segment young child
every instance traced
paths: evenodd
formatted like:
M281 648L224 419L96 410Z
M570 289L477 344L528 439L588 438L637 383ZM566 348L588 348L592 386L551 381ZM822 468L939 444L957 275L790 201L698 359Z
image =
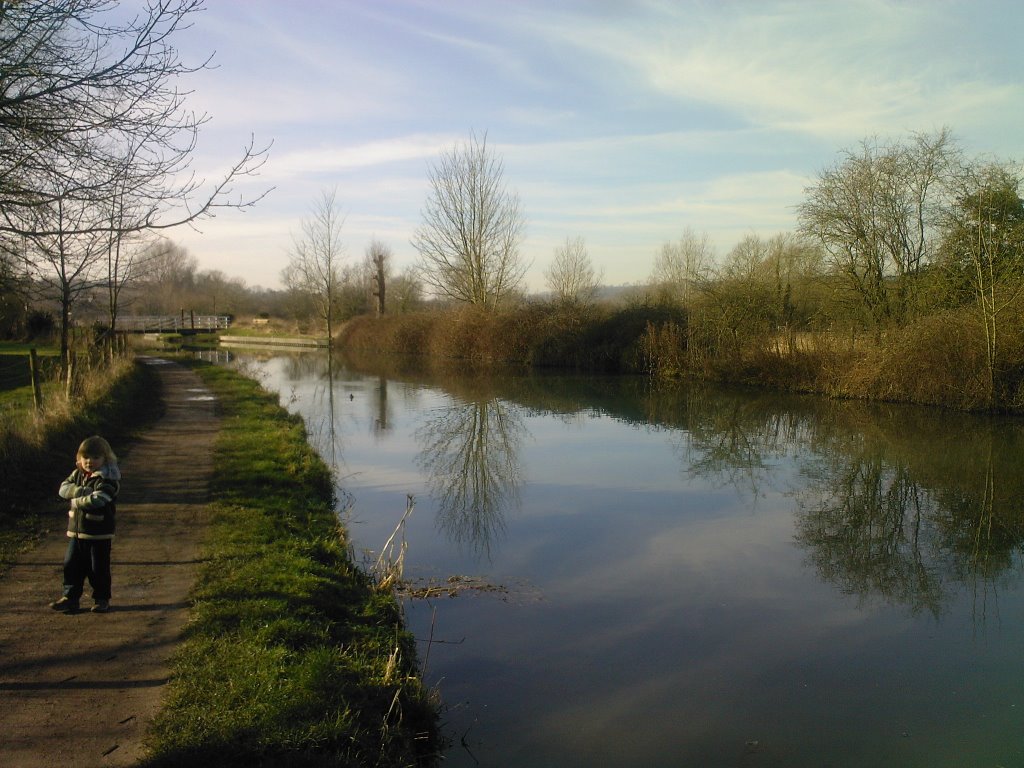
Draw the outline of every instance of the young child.
M98 435L83 440L77 451L75 469L61 485L59 491L60 497L70 500L69 519L67 533L69 540L64 560L63 581L63 596L49 606L55 610L72 613L78 611L86 577L92 588L95 603L91 611L104 614L110 609L111 587L110 555L115 528L116 498L119 490L120 474L116 457L107 441Z

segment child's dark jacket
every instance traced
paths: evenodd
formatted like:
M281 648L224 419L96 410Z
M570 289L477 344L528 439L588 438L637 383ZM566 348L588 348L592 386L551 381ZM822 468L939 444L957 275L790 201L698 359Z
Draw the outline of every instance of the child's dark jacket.
M67 536L72 538L89 539L113 539L115 530L116 497L119 491L120 479L120 471L116 465L105 464L96 471L89 474L77 467L61 485L59 496L70 500L69 518Z

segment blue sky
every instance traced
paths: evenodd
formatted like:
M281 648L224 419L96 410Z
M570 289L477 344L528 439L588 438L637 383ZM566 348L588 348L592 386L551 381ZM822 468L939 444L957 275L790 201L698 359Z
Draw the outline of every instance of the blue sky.
M608 284L644 281L660 248L688 228L707 233L720 258L748 232L766 236L795 228L795 207L817 174L865 137L896 138L949 126L967 153L1021 159L1024 121L1024 3L1008 0L689 1L511 0L211 0L175 44L192 63L213 52L216 68L191 77L189 107L209 114L195 162L199 174L213 179L254 134L257 143L274 141L269 160L250 189L275 187L266 199L248 213L223 212L194 231L179 228L170 235L198 257L201 269L219 269L252 285L276 288L294 236L321 192L333 190L346 217L343 236L349 259L360 260L373 236L391 247L398 270L416 261L410 240L428 192L426 171L438 154L476 131L503 160L507 185L519 195L527 223L522 255L531 264L526 287L540 291L554 251L568 237L583 237L592 260Z

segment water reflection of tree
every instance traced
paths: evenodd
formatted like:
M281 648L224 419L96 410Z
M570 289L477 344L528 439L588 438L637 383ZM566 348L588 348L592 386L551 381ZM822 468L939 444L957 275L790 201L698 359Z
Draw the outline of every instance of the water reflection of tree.
M796 537L823 578L860 597L876 596L939 616L958 584L967 586L978 601L975 605L984 614L985 601L1002 579L1017 578L1016 559L1024 543L1019 472L999 460L991 424L979 424L972 430L952 432L953 437L929 441L927 435L873 435L854 450L848 440L819 443L818 462L806 468L810 483L801 494Z
M519 453L525 427L515 407L495 398L455 403L439 410L415 433L423 448L417 462L427 475L432 494L438 503L439 527L453 541L471 546L477 553L489 554L493 543L505 530L505 511L510 506L518 506L521 480Z
M796 540L808 550L810 559L824 580L837 584L846 593L863 596L880 595L896 603L908 605L913 612L927 611L938 616L949 591L948 583L953 571L953 553L946 547L940 523L941 508L926 490L912 479L907 465L890 466L878 454L860 457L836 456L837 463L803 494L802 511L797 520Z
M979 609L1001 581L1018 576L1020 554L1024 548L1024 479L1017 466L1021 430L1005 422L965 415L940 417L936 412L807 399L789 400L784 408L776 398L695 389L663 402L651 394L647 407L681 428L674 442L690 475L728 482L757 496L763 483L774 479L776 463L794 461L805 481L794 493L797 502L796 541L808 551L808 559L822 578L861 598L875 597L939 616L956 590L965 586L979 599Z
M307 410L306 423L308 439L321 457L333 467L338 467L340 460L340 431L338 425L340 411L336 398L336 382L337 364L329 348L326 354L299 353L286 356L283 373L287 381L296 382L311 381L315 382L311 405L316 406Z
M373 433L379 436L391 430L391 410L388 399L388 378L382 375L378 377L377 385L374 390L374 395L372 405L373 411L371 415Z
M750 493L754 500L759 496L762 486L774 476L776 465L792 452L795 445L804 439L813 418L811 414L791 409L779 409L777 400L737 393L725 394L705 389L690 389L685 391L687 417L673 441L674 448L681 458L687 474L728 484ZM649 401L653 409L661 397L652 396ZM658 412L663 413L665 408L659 407Z

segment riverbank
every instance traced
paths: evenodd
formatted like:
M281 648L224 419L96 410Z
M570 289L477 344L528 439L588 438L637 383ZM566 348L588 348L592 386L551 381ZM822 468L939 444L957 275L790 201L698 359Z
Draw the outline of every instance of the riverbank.
M472 307L381 317L358 316L344 324L335 343L349 353L415 357L432 365L485 369L502 365L644 375L654 380L689 380L750 386L783 392L816 394L839 399L912 403L972 412L1024 413L1024 322L1008 323L1001 329L999 366L989 368L984 330L969 310L945 311L870 334L857 329L773 327L754 331L741 324L730 326L717 322L705 311L692 311L672 304L638 303L626 306L561 306L536 302L489 313Z
M435 711L418 675L413 637L405 631L393 593L379 589L352 562L345 533L335 513L332 476L308 443L301 418L289 414L259 384L229 369L197 364L196 371L218 399L223 426L214 451L215 470L211 480L210 527L185 640L178 652L166 706L157 720L155 754L146 767L189 766L205 763L227 766L276 765L301 766L407 766L431 764L436 748Z
M0 615L0 733L0 763L20 766L183 765L423 765L433 750L434 711L416 674L412 638L403 630L397 604L352 565L332 504L333 482L309 446L300 420L290 416L258 385L233 372L202 366L197 372L160 365L167 411L135 444L120 445L125 473L114 554L115 609L109 614L59 615L44 606L59 593L63 512L55 500L44 505L49 531L36 549L20 557L0 584L0 599L8 609ZM69 461L64 455L49 468L52 474Z

